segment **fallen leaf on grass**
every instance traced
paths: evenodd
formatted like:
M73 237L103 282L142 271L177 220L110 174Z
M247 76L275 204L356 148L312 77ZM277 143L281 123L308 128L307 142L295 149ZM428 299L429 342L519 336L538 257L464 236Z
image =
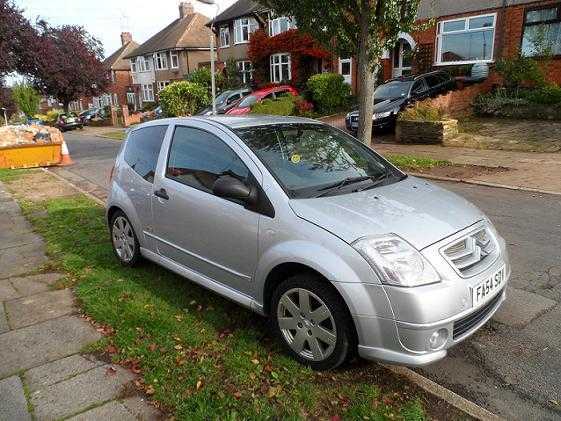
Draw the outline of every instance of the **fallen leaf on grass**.
M176 315L174 316L176 320L180 322L181 320L182 322L183 318L181 315Z
M257 359L252 359L251 362L256 365L260 364L259 363L259 360Z
M152 343L147 346L149 347L147 347L150 352L154 352L157 348L157 344L156 343Z
M203 385L203 383L201 379L199 379L196 384L196 389L199 390Z
M111 366L106 368L105 373L106 376L112 376L116 374L116 369L113 367Z
M178 350L182 350L183 349L182 345L178 344L174 346L174 349Z
M236 399L240 399L242 395L241 392L237 391L233 393L233 395Z
M118 352L118 350L116 346L111 344L112 345L108 345L106 349L106 352L110 354L117 354Z
M155 392L155 390L153 386L151 385L147 385L145 389L145 393L149 395L153 395Z
M282 389L281 386L273 386L268 388L267 396L268 398L272 398L280 395Z

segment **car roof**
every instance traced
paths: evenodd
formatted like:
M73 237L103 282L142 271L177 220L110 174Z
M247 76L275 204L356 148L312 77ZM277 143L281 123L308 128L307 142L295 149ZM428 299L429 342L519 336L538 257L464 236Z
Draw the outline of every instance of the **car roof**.
M430 75L441 74L448 75L448 73L442 70L437 70L433 71L417 75L403 76L398 77L389 79L383 83L387 83L397 81L404 82L411 81L415 81L421 78L423 78Z
M259 115L239 116L218 115L216 116L177 117L155 120L137 125L133 130L140 128L157 125L161 125L173 123L177 124L183 122L187 123L190 121L207 121L217 125L225 126L230 129L234 129L254 127L281 124L307 124L326 125L317 120L299 117L285 116Z
M275 86L271 86L266 88L262 88L251 92L251 95L259 96L263 96L275 91L283 89L294 89L292 86L288 85L277 85Z

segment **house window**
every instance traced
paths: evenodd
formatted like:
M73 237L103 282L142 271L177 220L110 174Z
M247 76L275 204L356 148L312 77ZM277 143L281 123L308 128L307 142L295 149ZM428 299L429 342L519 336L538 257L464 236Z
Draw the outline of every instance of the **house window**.
M557 6L531 10L527 10L525 16L524 27L521 50L523 55L530 56L561 55L561 4Z
M171 68L174 69L179 68L179 56L177 51L171 51L170 54Z
M167 81L157 81L157 88L158 92L159 92L171 83L168 79Z
M277 83L284 81L291 80L291 59L290 54L284 53L270 55L270 73L271 81Z
M229 27L227 26L225 27L221 27L220 30L219 34L220 42L220 47L228 47L230 43L230 34Z
M137 59L136 66L138 71L140 72L144 72L152 70L152 58L148 56L144 57L138 57Z
M279 34L287 31L290 29L295 28L294 22L291 18L284 16L274 18L271 14L269 20L269 36L275 36Z
M244 43L248 43L249 39L251 33L258 29L257 21L253 18L242 18L234 20L234 44Z
M130 62L131 71L132 73L136 73L137 71L137 64L136 59L131 59Z
M456 64L482 62L491 62L493 58L494 39L496 14L489 14L451 20L441 21L438 25L438 30L437 41L438 45L437 54L437 64Z
M143 102L154 102L154 96L153 85L151 84L143 84L142 87L142 98Z
M252 66L250 61L238 61L237 63L238 71L240 75L241 79L244 84L248 84L252 79L253 77L253 71Z
M167 69L167 55L165 52L155 53L155 64L156 70L163 70Z

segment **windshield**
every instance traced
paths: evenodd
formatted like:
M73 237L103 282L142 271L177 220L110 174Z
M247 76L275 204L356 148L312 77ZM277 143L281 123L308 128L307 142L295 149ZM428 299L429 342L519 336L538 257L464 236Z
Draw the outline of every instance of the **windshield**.
M257 97L253 95L251 95L246 97L238 104L238 107L249 107L257 102Z
M375 100L382 99L390 99L402 97L406 97L408 95L412 82L410 81L394 81L381 85L375 90L374 95Z
M216 103L220 103L225 102L227 98L230 94L232 91L227 90L219 94L216 98Z
M347 193L376 185L383 179L384 185L404 176L373 151L350 136L331 127L314 124L283 124L235 129L236 134L251 148L291 197L296 198L316 197L320 195Z

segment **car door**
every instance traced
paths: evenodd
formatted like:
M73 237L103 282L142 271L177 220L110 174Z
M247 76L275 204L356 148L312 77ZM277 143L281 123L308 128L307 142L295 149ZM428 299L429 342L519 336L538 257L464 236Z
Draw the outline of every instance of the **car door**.
M212 191L213 184L220 176L227 175L235 177L247 183L252 179L259 184L261 175L256 165L251 162L241 147L224 132L204 122L190 122L190 125L176 125L169 143L167 158L158 172L155 190L159 195L152 198L154 217L155 237L160 254L217 282L249 295L252 289L251 280L257 263L259 214L249 210L241 203L215 196ZM239 155L245 156L246 165Z
M125 164L119 167L117 176L120 184L133 206L135 215L131 215L133 222L137 224L136 229L137 233L151 232L152 227L152 199L154 178L161 147L169 125L165 124L145 127L137 129L131 132L126 140L123 158ZM153 251L152 243L148 240L142 244Z
M411 95L411 100L414 101L422 100L428 97L429 93L428 88L423 78L419 79L418 79L414 82L412 87L410 97Z

